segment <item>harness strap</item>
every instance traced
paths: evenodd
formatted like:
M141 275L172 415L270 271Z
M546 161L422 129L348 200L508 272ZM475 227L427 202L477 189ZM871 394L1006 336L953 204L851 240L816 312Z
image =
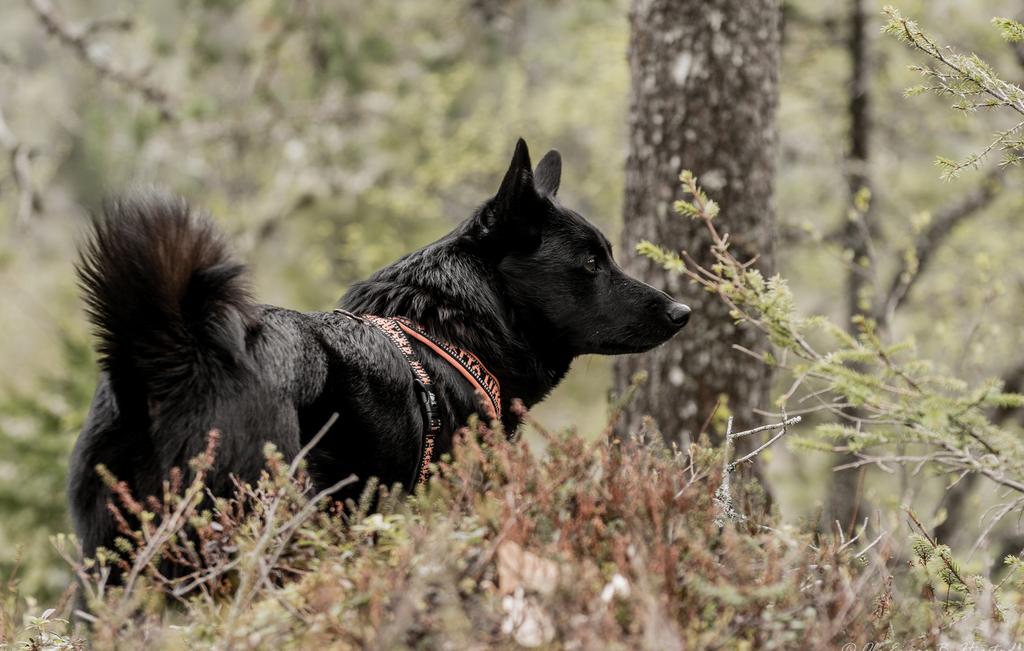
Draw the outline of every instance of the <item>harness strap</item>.
M447 361L466 378L481 398L482 405L492 420L501 420L500 385L494 375L490 373L480 360L469 351L453 346L446 341L434 339L413 322L401 317L392 318L404 332L433 350L438 356Z
M501 419L500 384L475 355L442 340L434 339L415 323L402 317L382 317L374 315L356 315L340 308L333 311L355 320L369 323L381 331L404 356L411 370L425 420L425 430L421 439L419 460L410 485L425 483L429 475L429 468L437 436L442 428L432 379L416 355L409 336L424 344L442 359L450 364L466 378L481 398L481 405L493 420Z
M432 389L433 379L417 358L409 339L394 320L378 316L367 315L357 318L374 326L383 333L395 346L409 364L417 394L420 399L420 407L423 411L424 429L423 435L420 439L420 451L410 486L426 483L430 470L430 460L434 453L434 444L441 429L441 421L437 413L437 397ZM336 310L347 316L356 316L340 310Z

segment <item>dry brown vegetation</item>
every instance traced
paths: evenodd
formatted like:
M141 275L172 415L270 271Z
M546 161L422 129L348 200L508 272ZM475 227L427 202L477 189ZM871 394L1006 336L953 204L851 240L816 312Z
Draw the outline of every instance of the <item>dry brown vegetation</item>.
M33 648L84 648L85 634L94 648L512 648L520 646L552 648L836 648L848 643L899 642L906 648L925 648L985 631L990 644L1007 643L1020 633L1015 583L992 586L982 578L964 576L945 548L922 536L909 543L905 532L868 536L869 524L853 539L780 527L773 516L748 516L720 526L723 453L701 442L684 451L665 449L656 441L590 441L575 433L545 434L543 455L482 427L459 440L454 461L442 461L428 487L412 496L372 485L359 503L339 504L325 493L310 497L301 462L287 464L271 449L264 479L207 509L202 506L202 473L216 444L192 466L192 482L171 479L163 502L142 505L120 490L117 508L136 512L146 524L96 561L76 562L72 539L59 540L84 582L91 625L73 632L70 599L41 618L20 619L23 605L9 587L1 632L9 642ZM731 487L739 513L763 513L761 490L755 483ZM127 579L117 587L106 581L111 567L120 567Z

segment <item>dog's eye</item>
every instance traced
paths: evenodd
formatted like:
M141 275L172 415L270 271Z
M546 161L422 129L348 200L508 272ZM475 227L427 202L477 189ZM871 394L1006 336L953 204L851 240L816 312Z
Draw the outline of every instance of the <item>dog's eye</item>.
M594 275L597 271L597 262L595 256L591 256L584 262L583 266L584 270Z

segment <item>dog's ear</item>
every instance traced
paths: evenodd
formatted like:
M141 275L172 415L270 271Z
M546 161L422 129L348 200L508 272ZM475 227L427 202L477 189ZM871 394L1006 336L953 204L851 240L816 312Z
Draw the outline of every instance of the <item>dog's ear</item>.
M514 214L523 202L523 200L533 198L536 194L533 175L528 148L525 140L519 138L509 167L504 177L500 187L492 203L496 213Z
M543 203L536 187L526 141L519 138L511 162L497 193L482 209L476 218L472 234L475 239L496 250L506 251L515 248L527 248L536 242L540 229L540 220Z
M561 167L561 158L560 153L556 150L550 150L541 160L538 164L534 173L535 185L538 193L543 196L556 197L560 185Z

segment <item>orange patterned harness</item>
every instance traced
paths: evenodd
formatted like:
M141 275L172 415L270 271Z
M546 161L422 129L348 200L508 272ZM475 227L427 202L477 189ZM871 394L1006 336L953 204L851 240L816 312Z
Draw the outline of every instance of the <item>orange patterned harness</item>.
M500 384L496 378L475 355L446 341L437 339L428 334L417 324L403 317L384 317L373 315L357 315L337 308L335 312L356 320L369 323L381 331L399 350L409 364L423 409L425 426L421 441L419 458L412 484L425 483L429 475L429 467L432 460L436 439L441 427L436 396L433 391L433 381L429 374L416 356L415 351L408 337L412 337L434 352L438 357L452 365L471 385L480 398L480 404L491 420L501 420Z

